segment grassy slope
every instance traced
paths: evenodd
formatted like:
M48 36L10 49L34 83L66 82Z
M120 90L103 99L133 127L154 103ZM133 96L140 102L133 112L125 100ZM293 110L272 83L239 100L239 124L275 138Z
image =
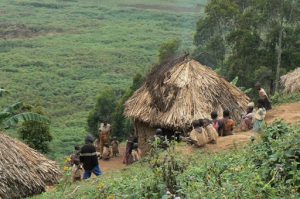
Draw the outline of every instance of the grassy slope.
M24 0L0 0L0 86L4 87L12 92L11 96L0 101L0 106L20 100L33 104L45 106L52 119L52 131L55 138L51 145L52 151L50 157L57 159L72 149L74 143L81 141L85 131L87 113L92 109L96 97L103 87L110 86L117 88L124 88L129 85L132 77L136 72L145 73L156 60L157 50L162 42L174 38L182 38L185 48L191 48L196 21L203 11L202 7L197 13L182 8L195 6L206 2L206 0L155 0L151 1L143 0ZM166 5L173 10L165 10L166 6L161 9L138 9L129 6L138 4L153 5Z

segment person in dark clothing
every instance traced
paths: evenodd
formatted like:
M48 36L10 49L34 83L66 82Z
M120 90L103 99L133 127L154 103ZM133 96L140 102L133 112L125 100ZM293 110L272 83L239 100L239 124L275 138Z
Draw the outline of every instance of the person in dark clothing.
M216 130L217 131L219 136L220 136L223 134L224 126L224 125L221 119L220 121L218 118L218 113L215 111L214 110L211 114L211 119L212 119L211 121L213 126Z
M102 173L99 166L96 150L95 146L93 144L94 138L90 135L86 137L85 142L86 144L81 148L80 153L80 161L83 165L84 170L83 179L87 179L90 178L91 174L93 173L97 176L101 175Z

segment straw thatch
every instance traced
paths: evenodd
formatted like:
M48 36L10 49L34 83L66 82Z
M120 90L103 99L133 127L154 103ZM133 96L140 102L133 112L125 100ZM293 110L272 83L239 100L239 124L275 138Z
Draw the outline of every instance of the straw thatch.
M58 182L60 174L59 168L54 161L49 160L41 154L37 152L21 142L6 135L0 132L0 198L6 199L7 198L21 198L41 193L41 192L45 191L46 185L51 185Z
M281 83L284 88L284 92L289 93L300 92L300 68L298 68L293 71L281 77Z
M249 98L241 91L236 87L228 82L211 69L202 65L196 61L181 57L166 64L155 67L149 75L144 85L134 93L132 97L125 103L125 115L133 119L137 122L141 122L153 127L159 127L168 129L179 130L189 127L193 120L203 118L210 118L211 111L217 111L221 114L226 109L230 110L234 119L239 119L241 114L246 108Z

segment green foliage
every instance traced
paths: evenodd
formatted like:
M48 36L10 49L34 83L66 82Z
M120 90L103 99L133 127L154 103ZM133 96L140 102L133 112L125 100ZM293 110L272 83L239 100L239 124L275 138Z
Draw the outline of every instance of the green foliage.
M175 143L168 143L170 148L166 150L159 149L159 142L153 142L153 148L148 159L121 171L110 174L106 174L102 177L85 182L81 182L78 189L78 184L74 184L66 189L65 194L73 198L93 198L96 196L99 198L148 198L160 199L169 197L165 194L168 189L173 194L182 198L190 198L192 199L203 198L300 198L300 168L299 170L300 145L299 140L300 132L298 127L293 128L282 122L275 122L267 128L263 134L261 140L253 140L248 147L235 149L217 154L204 154L200 150L194 154L190 156L183 155L173 148ZM54 191L42 195L36 198L54 198L61 195L61 191Z
M22 125L18 130L20 137L23 141L31 147L40 151L43 153L48 153L49 151L49 143L52 139L52 134L51 136L50 131L49 124L41 122L26 121Z
M231 79L237 76L244 80L238 86L251 87L258 81L267 85L271 92L278 88L279 75L296 67L300 64L299 60L297 57L299 50L299 18L300 8L296 0L256 0L252 1L238 0L214 0L209 2L205 10L206 16L201 18L197 24L197 30L194 38L194 42L197 47L193 56L201 62L213 67L222 69L220 71L226 78Z
M43 153L48 153L49 151L49 144L52 140L52 136L50 132L50 124L47 122L40 121L34 120L25 120L22 124L18 129L18 133L20 137L26 144L35 149ZM40 107L35 108L29 107L29 110L32 111L32 115L33 114L45 117L44 113Z
M89 132L93 134L94 136L98 136L99 132L100 123L104 122L108 122L112 121L112 115L114 111L116 104L116 92L110 88L107 88L102 91L100 96L97 99L96 105L94 109L89 115L87 120Z
M150 1L144 0L61 0L0 0L0 71L1 87L12 92L4 99L0 99L0 107L4 107L17 99L38 106L47 107L51 121L51 131L54 140L50 143L51 152L50 157L59 160L72 151L74 144L81 144L86 132L87 123L86 119L95 105L96 99L106 87L110 87L114 90L125 90L131 85L132 77L137 73L144 75L153 64L158 62L158 50L160 45L171 38L181 38L183 47L192 48L195 25L198 17L202 14L206 0L154 0ZM130 122L126 121L126 125Z
M162 44L159 50L159 62L162 63L175 57L178 55L178 51L181 44L181 41L177 39L175 39L166 42Z
M288 94L286 93L279 92L275 93L272 97L271 100L273 104L278 105L286 103L291 103L300 101L300 93L288 93Z

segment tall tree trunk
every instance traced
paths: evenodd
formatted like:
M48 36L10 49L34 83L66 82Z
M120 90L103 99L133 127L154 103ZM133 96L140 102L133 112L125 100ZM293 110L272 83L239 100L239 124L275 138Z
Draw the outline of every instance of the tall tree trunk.
M282 45L283 31L283 27L281 26L279 33L278 43L276 44L277 58L276 74L275 79L275 92L277 92L279 88L279 80L281 64L282 49Z

